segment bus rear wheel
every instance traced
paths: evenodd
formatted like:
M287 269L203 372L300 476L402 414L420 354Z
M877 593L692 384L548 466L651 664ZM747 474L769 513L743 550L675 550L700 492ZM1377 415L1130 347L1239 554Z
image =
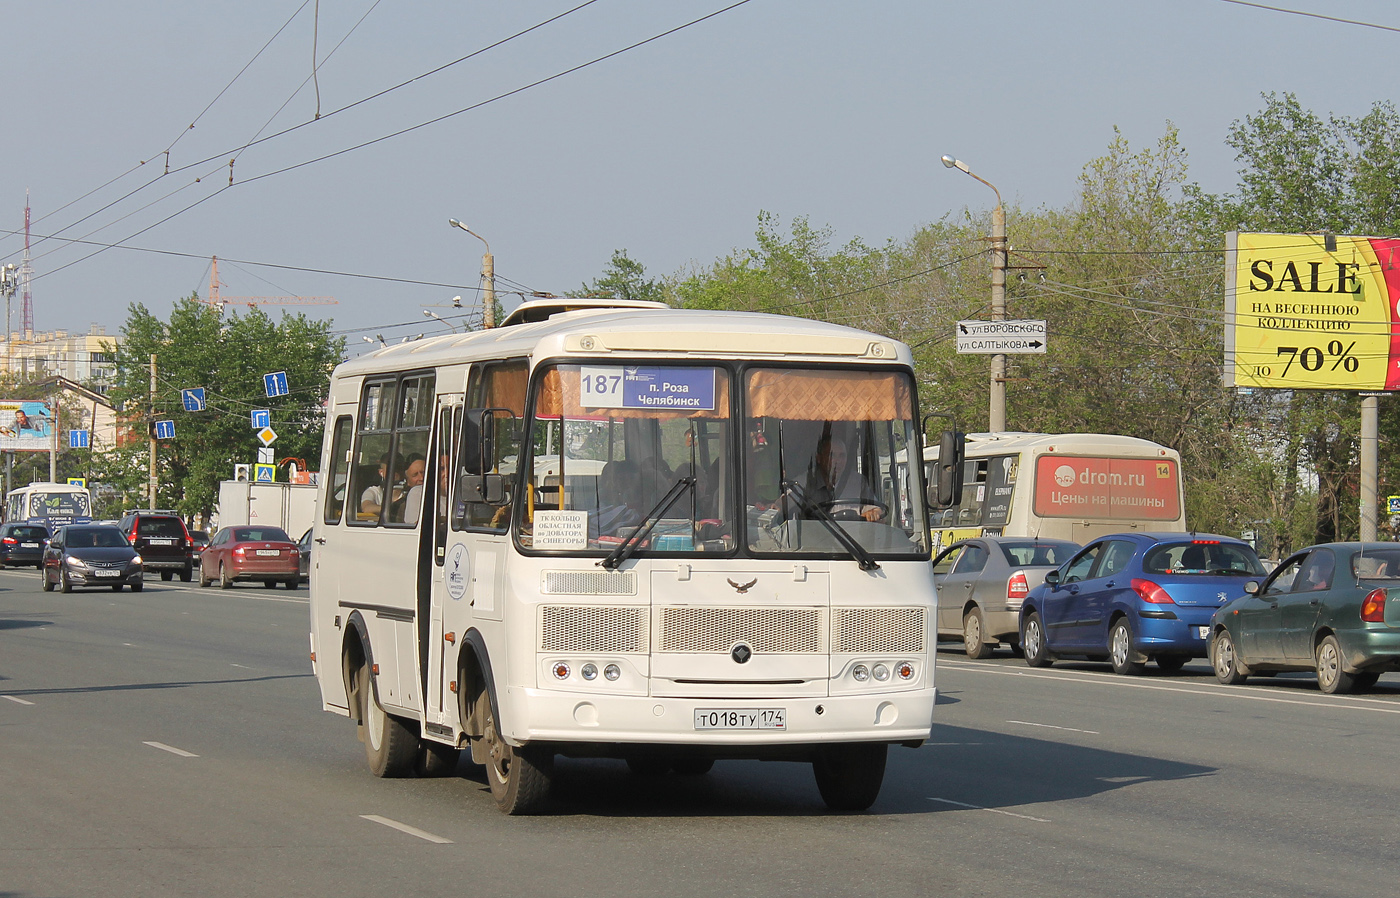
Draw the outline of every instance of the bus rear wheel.
M867 810L878 797L886 767L888 745L884 743L854 743L822 747L813 761L814 775L823 800L831 810L848 812Z
M361 666L359 690L361 701L361 718L368 762L372 772L377 776L387 778L403 777L412 774L417 759L418 737L398 718L389 714L381 707L374 694L368 664Z
M540 812L546 804L553 774L553 754L536 748L510 746L498 732L493 709L486 709L483 739L488 756L485 764L488 783L493 797L499 809L509 815L532 815Z

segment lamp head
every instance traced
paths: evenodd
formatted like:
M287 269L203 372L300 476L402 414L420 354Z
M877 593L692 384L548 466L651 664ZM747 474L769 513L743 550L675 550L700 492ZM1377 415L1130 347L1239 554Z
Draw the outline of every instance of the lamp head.
M461 295L453 296L452 303L453 308L461 308L462 299Z
M956 168L966 173L970 174L970 170L964 163L949 155L945 155L940 158L942 162L948 169Z

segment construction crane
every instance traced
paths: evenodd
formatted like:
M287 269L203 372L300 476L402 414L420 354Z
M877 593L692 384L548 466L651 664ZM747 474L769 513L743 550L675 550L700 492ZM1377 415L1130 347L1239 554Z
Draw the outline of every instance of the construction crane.
M288 305L319 305L338 304L338 300L328 296L274 296L252 297L229 297L221 294L222 285L218 277L217 256L212 258L209 293L208 297L199 300L213 307L220 308L229 304L242 304L250 307L273 304Z

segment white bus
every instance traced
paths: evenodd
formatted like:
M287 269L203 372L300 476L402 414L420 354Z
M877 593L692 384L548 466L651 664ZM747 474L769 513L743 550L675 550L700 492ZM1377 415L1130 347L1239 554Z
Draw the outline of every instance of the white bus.
M967 435L961 501L932 511L934 551L961 539L995 535L1065 539L1082 544L1102 534L1135 530L1181 532L1186 530L1179 455L1175 450L1147 440L1110 434L1046 434L1006 432ZM926 468L931 468L938 458L938 446L925 448Z
M373 773L383 776L450 773L463 750L484 767L496 803L508 814L532 813L546 800L556 756L623 758L636 770L704 774L718 758L810 761L822 796L835 809L867 808L879 794L889 744L917 746L929 736L934 702L934 600L923 478L899 477L897 458L922 447L909 348L884 337L818 322L757 314L671 310L652 302L608 309L605 303L543 300L524 304L497 329L391 346L338 366L332 379L311 568L311 651L325 710L357 719Z
M91 498L88 490L84 487L64 483L34 482L26 486L14 488L6 495L4 520L8 522L24 522L44 525L51 533L58 527L70 524L91 522Z

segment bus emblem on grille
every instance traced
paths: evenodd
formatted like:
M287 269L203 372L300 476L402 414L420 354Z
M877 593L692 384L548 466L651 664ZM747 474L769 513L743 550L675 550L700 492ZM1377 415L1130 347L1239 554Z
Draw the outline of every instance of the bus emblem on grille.
M739 664L745 664L752 656L752 649L746 644L742 643L738 643L731 649L731 656L734 661Z
M741 595L746 594L748 590L757 584L758 580L755 578L744 584L737 583L732 579L727 578L728 584L735 589L737 593Z

